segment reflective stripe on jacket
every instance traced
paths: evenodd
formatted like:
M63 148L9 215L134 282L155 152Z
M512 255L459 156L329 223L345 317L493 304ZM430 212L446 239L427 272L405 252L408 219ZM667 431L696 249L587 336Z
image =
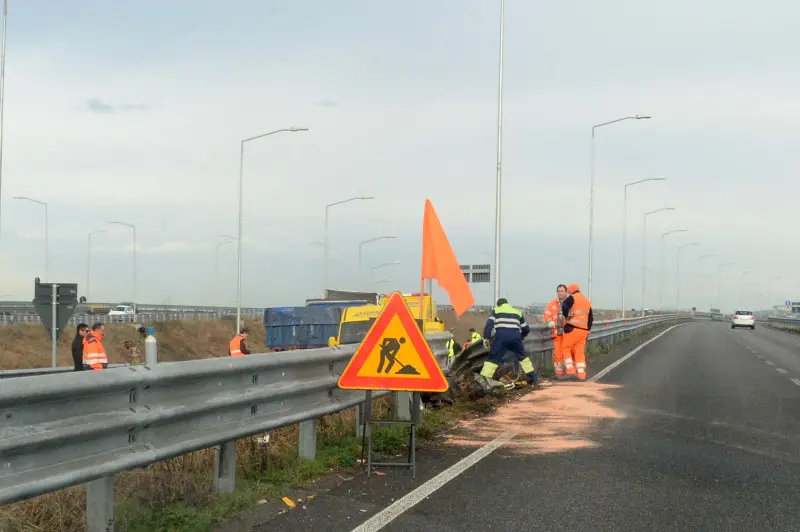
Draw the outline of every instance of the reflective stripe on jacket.
M242 352L242 342L244 342L246 351L250 349L246 338L240 334L237 334L231 341L229 345L229 354L234 357L239 356L243 356L245 353Z
M576 328L585 330L589 330L589 316L591 309L591 302L580 292L576 292L571 295L573 299L573 303L570 309L569 309L567 322Z
M564 316L563 318L561 302L558 298L556 298L548 303L545 309L543 316L545 324L551 321L556 322L556 327L551 328L551 338L563 334Z
M454 339L450 339L446 341L446 346L448 350L448 357L452 357L455 356L454 345Z
M94 370L99 370L104 369L104 365L108 365L108 357L102 342L103 335L97 331L91 331L86 336L83 343L83 352L82 363Z
M523 338L530 332L530 328L521 312L509 304L505 304L493 309L492 313L488 319L484 331L483 338L508 339L510 340Z

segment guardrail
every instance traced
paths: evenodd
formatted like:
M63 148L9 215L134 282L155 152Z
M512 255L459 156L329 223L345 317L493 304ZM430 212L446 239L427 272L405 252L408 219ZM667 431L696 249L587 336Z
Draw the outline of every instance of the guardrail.
M155 323L169 321L205 321L235 318L235 308L234 311L206 312L137 312L137 316L129 315L112 316L107 314L74 314L69 321L70 325L75 326L80 323L92 324L97 322L106 324L117 323ZM0 314L0 325L29 324L42 324L39 316L35 314L14 315L6 314ZM263 318L263 310L255 309L242 309L242 316L252 318Z
M767 321L768 326L778 329L781 329L800 332L800 318L783 318L769 317Z
M355 351L355 345L341 347L158 364L151 366L124 366L103 371L37 375L5 380L0 388L0 504L6 504L87 482L87 523L89 530L105 530L113 519L113 475L208 447L218 446L214 482L215 490L228 493L235 489L236 440L294 424L300 424L300 456L314 458L316 446L316 419L365 403L365 392L340 390L337 385L338 378ZM682 316L672 315L597 322L590 336L590 345L611 344L659 324L680 320ZM526 347L538 355L552 349L544 328L537 327L527 340ZM446 366L447 351L445 343L450 333L426 336L442 368ZM397 401L398 410L408 410L408 399ZM47 369L46 374L63 368ZM388 393L373 393L374 398Z

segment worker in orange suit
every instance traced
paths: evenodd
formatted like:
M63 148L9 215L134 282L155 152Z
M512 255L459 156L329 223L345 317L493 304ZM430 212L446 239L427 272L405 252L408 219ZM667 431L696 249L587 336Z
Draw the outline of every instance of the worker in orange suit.
M105 329L103 323L96 323L92 326L92 330L85 337L83 341L83 354L82 363L84 370L105 370L108 366L108 359L106 351L102 343L104 336Z
M562 358L568 375L577 374L578 380L585 381L587 377L587 369L585 351L586 342L593 323L593 313L590 300L580 292L578 284L572 283L567 288L569 295L562 304L562 313L566 321L564 328L564 333L562 341ZM574 362L574 369L570 371L569 366Z
M239 334L234 336L229 345L229 355L233 357L247 355L251 354L248 343L249 331L247 328L242 328Z
M553 360L555 376L564 376L565 367L562 350L562 343L565 319L562 313L562 303L568 297L567 286L560 283L557 287L557 297L547 304L543 316L545 324L550 328L553 345ZM570 367L572 367L572 362L570 358Z

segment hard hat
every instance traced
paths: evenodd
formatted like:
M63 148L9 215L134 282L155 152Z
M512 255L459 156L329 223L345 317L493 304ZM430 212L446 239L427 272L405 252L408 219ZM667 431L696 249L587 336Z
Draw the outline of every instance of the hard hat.
M577 292L581 289L579 287L576 283L572 283L568 285L567 290L570 294Z

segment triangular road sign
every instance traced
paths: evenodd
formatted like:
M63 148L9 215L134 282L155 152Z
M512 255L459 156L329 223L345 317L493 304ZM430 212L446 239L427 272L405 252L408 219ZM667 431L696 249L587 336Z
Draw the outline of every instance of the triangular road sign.
M448 388L448 384L430 348L400 292L395 292L391 296L339 378L338 384L341 389L437 392L445 392Z

